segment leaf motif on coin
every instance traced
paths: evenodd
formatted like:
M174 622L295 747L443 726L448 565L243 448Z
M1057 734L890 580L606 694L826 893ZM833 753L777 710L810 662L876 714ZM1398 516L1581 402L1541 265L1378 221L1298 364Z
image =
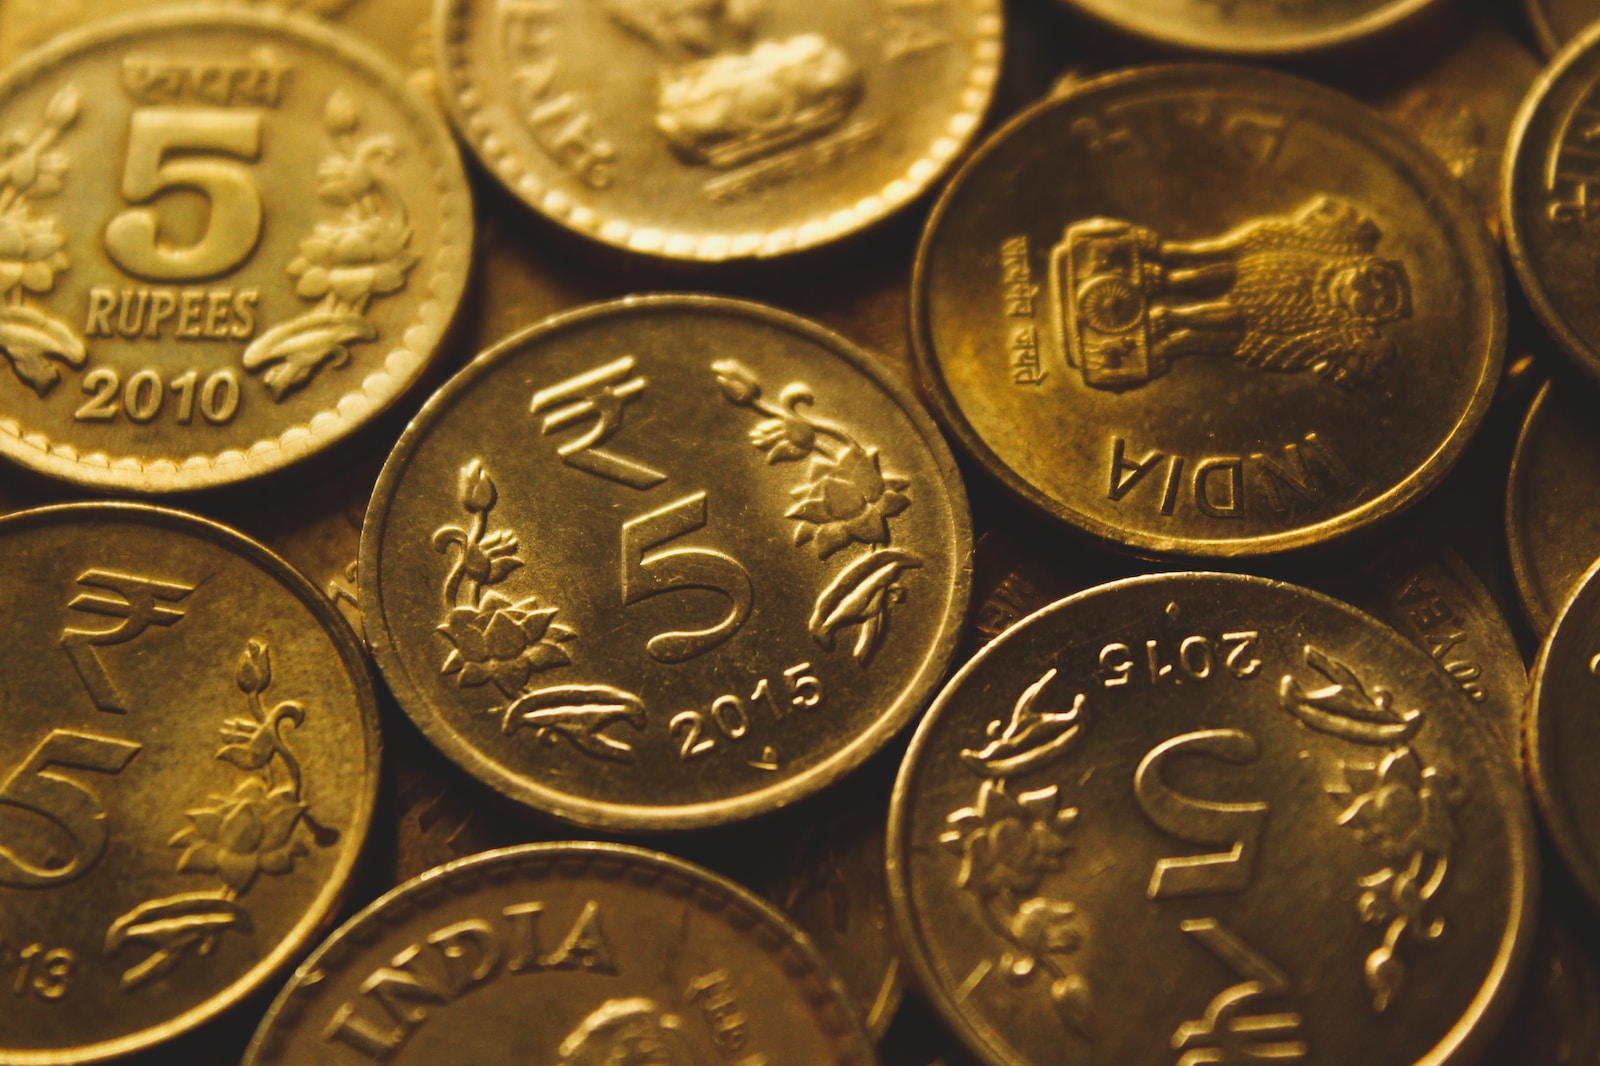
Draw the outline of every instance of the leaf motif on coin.
M85 344L68 325L27 304L30 295L44 295L54 288L56 275L70 266L54 216L33 214L33 202L53 196L61 190L71 162L63 152L52 150L58 138L79 116L79 94L70 84L57 92L48 103L36 128L7 131L0 141L0 354L5 356L17 378L42 398L59 382L60 374L52 359L81 370L87 359Z
M1341 777L1326 789L1341 809L1336 822L1355 831L1386 863L1380 870L1359 879L1358 910L1363 923L1384 928L1382 944L1368 954L1363 971L1375 1012L1383 1013L1405 987L1406 967L1398 952L1404 941L1436 942L1445 932L1445 921L1430 910L1445 885L1454 838L1451 808L1460 802L1459 790L1449 771L1425 764L1408 742L1422 726L1421 711L1395 711L1390 692L1379 688L1370 693L1351 670L1313 646L1305 646L1305 660L1328 684L1308 692L1290 674L1281 679L1280 694L1285 708L1309 728L1359 744L1389 749L1377 762L1341 760Z
M1080 693L1067 713L1040 712L1034 705L1058 672L1053 668L1024 690L1014 705L1009 721L992 720L987 728L990 744L961 752L964 764L984 778L973 805L949 813L940 843L962 859L956 884L976 896L986 923L1016 948L1001 955L998 963L1007 979L1019 984L1031 981L1042 970L1051 977L1049 996L1065 1024L1081 1034L1088 1035L1091 996L1087 981L1073 961L1089 937L1089 922L1072 901L1052 899L1039 892L1045 875L1063 870L1071 850L1068 834L1079 816L1079 808L1062 806L1059 785L1013 794L1005 778L1006 773L1033 769L1070 751L1089 722L1084 696Z
M324 366L342 367L349 359L351 345L377 340L378 329L365 315L372 299L401 291L420 256L410 249L413 235L404 200L389 170L399 152L395 138L381 134L357 138L360 116L353 101L343 91L334 91L325 105L323 120L337 147L318 167L318 198L343 211L336 221L318 223L312 235L301 242L298 256L286 268L301 299L319 301L314 310L264 331L241 356L244 367L259 374L275 400L281 403L291 392L309 383Z
M859 544L867 549L833 577L818 596L808 624L812 637L825 650L832 650L839 632L856 629L852 655L863 667L869 664L887 629L890 609L907 596L901 579L906 571L923 567L921 559L911 552L892 548L889 520L910 508L909 479L884 472L879 451L861 443L845 429L803 410L816 402L809 386L795 381L783 387L776 404L763 398L762 384L748 368L734 359L713 362L717 384L728 402L766 416L750 430L750 439L772 465L810 459L805 478L790 490L796 501L785 514L796 523L792 539L797 546L811 546L822 560Z
M226 719L221 732L222 744L214 758L249 774L227 795L211 795L206 803L186 812L191 824L178 831L168 843L183 850L175 866L179 872L213 874L224 883L219 891L187 893L146 901L113 921L106 934L105 951L110 955L131 942L151 950L145 959L122 974L120 988L132 990L173 970L190 951L204 957L214 950L218 934L231 928L251 933L249 917L237 902L262 874L279 877L293 872L296 860L308 854L305 836L323 848L338 842L339 832L317 825L308 808L299 760L284 735L285 726L303 726L307 712L299 702L285 700L269 709L261 698L272 682L270 650L264 641L250 640L237 665L234 682L246 698L249 716Z
M572 664L564 645L577 637L575 632L555 620L560 610L533 595L516 601L492 589L525 564L518 557L519 541L509 529L489 530L490 513L498 501L498 490L481 461L474 460L461 470L460 505L472 516L466 527L446 526L435 532L432 542L436 550L456 556L443 585L444 621L435 629L451 646L441 666L441 674L454 677L459 688L477 688L491 683L507 701L492 708L507 735L530 728L537 739L554 746L564 739L578 750L599 759L630 763L635 755L630 743L604 734L606 729L621 721L640 731L647 724L643 702L634 694L606 685L563 685L534 689L532 680L545 671Z

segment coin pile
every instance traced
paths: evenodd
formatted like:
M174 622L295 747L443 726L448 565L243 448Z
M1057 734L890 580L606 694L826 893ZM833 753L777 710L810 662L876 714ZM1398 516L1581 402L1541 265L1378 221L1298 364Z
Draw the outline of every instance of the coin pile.
M0 1064L885 1066L1533 1066L1600 1061L1600 297L1600 0L1043 0L6 0L0 11Z

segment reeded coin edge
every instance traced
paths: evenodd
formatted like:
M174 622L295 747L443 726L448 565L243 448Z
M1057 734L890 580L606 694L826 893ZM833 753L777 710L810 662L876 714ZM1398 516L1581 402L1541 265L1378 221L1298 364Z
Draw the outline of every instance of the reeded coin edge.
M1528 509L1524 501L1527 485L1522 475L1529 467L1527 455L1537 428L1535 423L1545 411L1550 400L1552 383L1547 381L1540 389L1530 406L1519 430L1511 461L1505 498L1505 528L1513 580L1520 607L1536 636L1542 637L1549 633L1556 618L1556 612L1546 600L1536 581L1537 567L1524 537L1519 534Z
M917 198L945 173L976 136L993 98L1001 60L1004 20L1000 0L964 0L975 9L973 41L968 53L973 64L960 95L960 108L923 155L879 191L848 207L813 216L800 223L760 232L703 235L635 224L578 200L539 175L540 163L527 164L512 143L520 134L507 135L493 111L499 101L491 94L487 99L473 77L472 59L465 51L469 7L484 0L436 0L434 15L435 67L447 113L462 139L508 192L537 213L584 237L632 252L666 259L708 262L769 258L820 246L882 220Z
M483 885L501 885L515 879L531 882L592 877L607 880L625 879L642 888L656 888L675 897L692 900L705 913L715 915L769 953L779 957L784 972L813 1007L829 1035L846 1042L853 1036L865 1054L861 1059L840 1059L840 1066L872 1064L871 1043L841 981L829 969L806 934L775 907L729 879L676 857L634 846L599 842L557 842L520 845L485 852L436 867L387 892L341 925L296 970L267 1011L244 1055L243 1066L277 1062L282 1049L274 1046L274 1028L294 1027L322 990L328 972L348 965L373 938L372 924L397 927L438 902L458 898Z
M432 744L473 777L519 803L579 827L621 831L680 831L730 823L788 805L816 792L857 768L910 723L937 690L959 645L971 595L972 535L969 503L955 459L933 421L910 390L857 346L825 327L788 312L749 301L709 295L654 294L603 302L560 313L505 339L471 361L427 401L402 434L381 471L363 523L358 562L358 597L363 605L367 641L378 668L400 707ZM568 794L513 772L465 741L411 678L391 632L382 594L382 550L390 502L416 449L462 393L504 361L541 339L621 313L716 313L736 315L768 327L794 333L840 359L877 384L917 431L939 475L948 508L949 539L942 546L952 553L954 584L944 604L944 626L890 710L833 754L800 774L730 799L657 807L609 803Z
M1028 615L983 647L951 677L920 720L897 773L891 799L886 849L892 932L921 992L967 1049L988 1066L1045 1066L1008 1056L988 1043L986 1035L963 1014L949 991L941 983L926 949L921 923L912 910L910 878L910 842L907 832L919 759L954 692L1002 646L1031 637L1027 630L1051 614L1075 609L1090 598L1113 595L1124 588L1181 579L1201 579L1225 585L1242 585L1299 596L1357 617L1392 644L1406 648L1406 655L1426 654L1365 611L1319 592L1286 582L1237 573L1192 571L1150 574L1117 580L1069 595ZM1541 884L1536 832L1531 812L1519 786L1502 792L1508 812L1507 834L1512 846L1512 870L1523 870L1523 878L1512 877L1511 919L1481 988L1468 1005L1461 1019L1445 1033L1437 1046L1413 1066L1456 1066L1474 1062L1486 1048L1515 1004L1532 955ZM1457 706L1486 752L1506 748L1488 725L1473 717L1463 700ZM1418 671L1438 678L1436 668Z
M0 418L0 456L41 473L85 488L143 494L171 493L229 485L288 466L364 428L371 418L400 400L437 353L460 308L465 291L475 229L468 182L449 129L434 105L411 86L395 63L364 41L307 15L272 8L248 9L205 3L188 3L104 19L62 35L21 58L0 76L0 100L22 82L31 81L63 65L80 51L166 29L219 24L282 34L353 68L400 104L430 165L442 217L434 273L428 280L428 295L408 324L394 329L398 338L359 383L304 422L244 448L209 454L192 454L179 460L80 451L9 418Z
M49 505L0 516L0 543L10 532L67 522L142 523L159 528L172 528L215 543L265 571L307 606L329 637L352 678L367 744L365 755L367 770L360 793L355 799L355 815L347 831L350 840L321 891L286 937L240 978L198 1006L162 1024L119 1039L73 1049L10 1051L0 1048L0 1066L70 1066L103 1061L151 1048L212 1020L260 990L278 972L289 965L335 919L346 896L370 830L378 795L382 748L377 699L366 656L353 629L331 602L291 565L258 542L221 523L170 508L130 502L96 502Z
M1477 209L1470 204L1466 191L1435 158L1390 121L1354 99L1327 87L1269 70L1214 63L1180 63L1128 69L1089 78L1058 95L1048 96L1014 115L973 152L946 185L924 228L915 259L909 305L911 342L920 391L934 415L958 446L1015 499L1095 539L1101 546L1120 553L1187 557L1199 560L1278 556L1342 541L1401 514L1442 482L1466 451L1488 411L1502 371L1506 335L1504 278L1498 255ZM1052 109L1077 105L1081 97L1133 83L1192 80L1201 84L1234 79L1301 96L1335 118L1360 113L1379 152L1402 165L1453 229L1453 240L1473 276L1487 283L1470 305L1491 307L1491 320L1482 331L1487 354L1472 399L1440 445L1408 476L1364 505L1316 523L1261 537L1204 539L1161 535L1113 526L1075 509L1038 488L1007 464L979 435L960 408L942 374L929 320L928 277L941 223L963 191L965 182L1038 116Z
M1559 311L1532 264L1526 238L1526 229L1516 208L1520 156L1530 128L1542 106L1561 80L1587 53L1600 49L1600 20L1575 37L1557 52L1540 73L1524 98L1514 118L1502 160L1500 178L1500 209L1506 253L1521 287L1541 324L1552 339L1577 367L1593 379L1600 380L1600 336L1592 343L1586 342ZM1534 168L1535 175L1543 175L1546 169L1542 163Z
M1327 30L1295 33L1291 32L1254 39L1243 38L1220 28L1215 33L1187 32L1183 25L1169 25L1087 7L1079 0L1061 0L1078 12L1105 25L1149 41L1216 55L1263 58L1299 56L1347 45L1388 32L1418 16L1431 6L1442 6L1443 0L1392 0L1387 5Z
M1585 655L1580 648L1569 653L1566 645L1600 606L1600 561L1589 568L1558 614L1554 624L1537 657L1524 722L1527 775L1537 807L1567 869L1591 903L1600 908L1600 868L1595 858L1586 854L1574 824L1579 818L1566 804L1558 775L1547 759L1541 722L1556 713L1566 697L1547 679L1553 662L1572 654ZM1554 741L1561 740L1557 730Z

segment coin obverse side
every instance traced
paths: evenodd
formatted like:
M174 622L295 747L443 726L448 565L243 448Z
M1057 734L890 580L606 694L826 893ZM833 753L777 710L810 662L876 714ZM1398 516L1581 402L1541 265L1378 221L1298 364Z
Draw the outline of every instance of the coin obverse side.
M787 0L568 0L532 5L514 0L439 0L435 19L439 81L455 124L492 173L528 206L568 228L611 245L672 259L719 260L774 256L818 245L855 231L908 204L940 177L974 136L990 102L998 71L1002 20L1000 0L867 0L833 5Z
M432 356L464 290L472 233L470 194L451 137L433 105L406 87L398 70L369 47L306 16L210 5L141 13L86 28L30 54L0 79L0 133L18 146L0 170L0 455L83 487L155 494L231 483L286 465L358 430L414 384Z
M252 994L299 954L336 911L369 827L379 777L379 737L372 682L356 639L331 605L278 558L228 528L177 512L126 504L83 504L38 509L0 519L0 542L10 563L3 579L5 668L0 687L0 965L6 970L6 1009L0 1013L0 1064L49 1066L109 1059L174 1037Z
M1552 56L1600 17L1600 3L1595 0L1524 0L1524 6L1536 41L1546 56Z
M1505 296L1494 250L1477 213L1447 170L1408 137L1348 97L1284 75L1231 67L1190 65L1146 68L1102 77L1025 112L987 142L953 180L932 216L918 256L911 321L920 372L936 411L963 447L1013 494L1115 546L1150 552L1227 557L1267 554L1318 545L1391 516L1442 480L1486 413L1503 358Z
M955 462L917 401L866 356L823 328L761 306L702 296L628 299L555 318L481 356L428 402L385 465L363 530L358 591L374 656L401 705L435 745L487 784L521 802L572 822L612 829L677 829L730 821L784 805L833 781L879 748L931 699L957 641L969 594L970 522Z
M523 846L487 853L437 868L381 898L342 927L302 965L268 1012L245 1057L245 1066L443 1063L535 1063L556 1066L604 1066L632 1062L679 1066L792 1062L830 1066L870 1066L877 1060L840 987L790 921L730 881L671 857L623 845L582 843Z
M1562 607L1576 590L1585 572L1600 556L1600 475L1600 437L1588 409L1592 399L1587 390L1559 389L1547 384L1531 404L1515 447L1507 493L1507 536L1517 593L1530 624L1540 636L1549 631Z
M986 648L951 680L919 727L896 785L888 845L895 923L912 965L948 1020L989 1064L1164 1066L1229 1060L1396 1066L1472 1062L1513 997L1526 959L1538 879L1532 823L1511 756L1427 657L1372 618L1316 593L1253 577L1182 574L1130 579L1064 600L1033 615Z
M1431 7L1440 6L1437 0L1216 0L1060 0L1069 6L1121 30L1167 45L1198 51L1256 57L1297 54L1346 45L1388 31Z
M1536 80L1518 114L1503 163L1502 211L1507 252L1531 306L1554 342L1589 376L1600 381L1600 313L1589 299L1587 282L1600 265L1600 232L1593 224L1598 212L1589 201L1600 185L1600 165L1590 158L1588 117L1600 114L1600 25L1593 26L1568 43Z

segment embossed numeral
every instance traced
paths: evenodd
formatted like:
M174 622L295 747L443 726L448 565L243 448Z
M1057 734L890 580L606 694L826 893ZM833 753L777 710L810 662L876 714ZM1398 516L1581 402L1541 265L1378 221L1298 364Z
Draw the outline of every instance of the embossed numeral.
M190 246L175 246L163 235L159 216L154 209L129 209L115 216L106 227L104 238L107 253L125 272L153 280L189 280L221 275L243 262L254 250L262 229L263 209L260 193L246 166L239 162L216 158L219 154L254 163L261 155L261 113L245 110L148 108L135 111L131 117L122 186L123 197L132 204L149 203L172 189L192 189L204 196L209 204L209 221L201 238Z
M77 957L71 950L64 947L51 947L44 943L34 942L13 948L0 936L0 968L15 967L15 975L9 983L9 993L18 998L36 997L47 1002L61 999L68 993L77 970Z
M164 383L157 370L147 368L135 372L124 386L118 371L101 366L85 374L81 389L91 397L73 413L77 421L110 422L124 414L132 421L142 424L153 421L165 408L168 389L174 394L175 402L170 409L179 424L192 424L196 407L205 421L217 425L228 423L237 412L241 394L237 377L232 370L224 369L211 374L201 384L196 371L190 370Z
M708 713L697 710L686 710L675 715L669 722L669 731L679 742L679 757L684 761L711 753L719 747L719 737L728 741L737 741L749 736L752 724L752 711L765 704L775 722L783 722L793 708L812 709L822 702L824 691L821 679L808 672L813 668L811 662L802 662L783 671L783 688L787 694L786 699L779 694L778 687L765 677L758 679L748 701L728 692L713 699ZM777 769L777 751L769 746L763 750L761 759L750 764L760 769Z
M47 735L17 769L0 784L0 805L26 810L54 824L71 842L71 852L65 856L50 846L47 832L11 818L4 819L8 835L28 840L32 854L43 857L38 864L0 843L0 886L29 888L49 886L71 880L83 874L102 855L108 840L105 808L96 794L56 768L76 769L118 775L141 749L141 744L85 732L57 729Z
M702 589L720 593L730 601L728 613L716 624L701 630L668 631L650 638L646 645L650 654L660 662L681 663L715 648L731 638L748 618L753 602L753 582L743 565L725 553L703 548L652 549L704 527L707 523L707 495L703 490L624 523L622 530L622 558L621 585L624 605L632 605L656 596L685 589Z
M1141 761L1135 773L1135 795L1149 821L1177 839L1202 846L1229 846L1229 851L1157 860L1147 891L1150 900L1243 891L1248 885L1268 808L1266 802L1223 803L1189 797L1172 789L1163 778L1164 763L1174 755L1183 754L1246 766L1259 757L1259 745L1253 737L1236 729L1204 730L1172 738L1154 748Z

